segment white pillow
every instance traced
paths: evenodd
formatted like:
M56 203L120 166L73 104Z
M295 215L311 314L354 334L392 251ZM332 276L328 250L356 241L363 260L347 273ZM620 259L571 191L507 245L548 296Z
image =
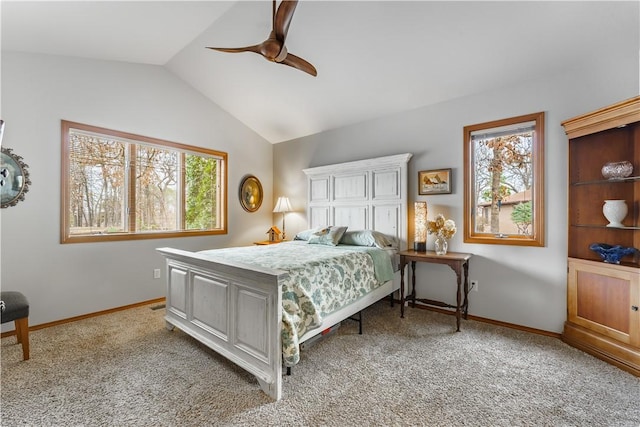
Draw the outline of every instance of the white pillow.
M314 233L309 237L308 242L310 244L320 244L333 246L337 246L347 229L347 226L329 226L319 230Z
M311 236L318 231L322 229L320 228L315 228L311 229L304 230L296 234L296 235L293 240L299 240L308 241Z
M357 230L353 231L349 231L345 232L339 244L361 246L365 246L382 248L397 247L396 239L391 236L388 236L380 232L372 230Z

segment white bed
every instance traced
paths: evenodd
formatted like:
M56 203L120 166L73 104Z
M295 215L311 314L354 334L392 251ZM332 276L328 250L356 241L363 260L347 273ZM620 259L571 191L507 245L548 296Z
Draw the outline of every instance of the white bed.
M178 328L256 376L261 388L276 401L282 397L283 346L282 341L282 286L288 275L287 271L218 258L213 259L205 253L191 252L173 248L157 249L166 259L167 294L165 319L168 329ZM374 230L397 239L400 249L407 248L407 169L411 153L305 169L308 183L307 217L310 229L336 225L347 226L349 230ZM399 289L400 275L397 271L393 278L349 305L323 317L322 324L298 337L302 343Z

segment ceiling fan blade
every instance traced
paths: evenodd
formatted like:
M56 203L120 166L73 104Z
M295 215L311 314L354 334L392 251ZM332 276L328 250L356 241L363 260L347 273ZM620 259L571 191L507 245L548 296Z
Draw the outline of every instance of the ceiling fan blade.
M210 49L223 52L235 53L248 52L253 52L257 53L262 54L260 49L261 45L252 45L254 46L249 46L237 48L227 48L211 47L207 47L207 49Z
M313 76L317 76L317 71L314 66L305 60L299 57L289 53L280 63L290 66L305 72Z
M298 2L298 0L283 0L278 8L277 12L274 19L273 28L277 39L282 43L285 41L293 15ZM275 6L275 0L274 1Z
M313 76L317 76L317 72L314 66L305 60L294 55L288 53L285 45L285 41L294 12L297 6L298 0L282 0L276 12L276 1L273 0L272 7L272 30L268 38L260 44L256 45L237 48L206 47L209 49L230 53L253 52L261 55L265 58L270 61L287 65L305 72Z

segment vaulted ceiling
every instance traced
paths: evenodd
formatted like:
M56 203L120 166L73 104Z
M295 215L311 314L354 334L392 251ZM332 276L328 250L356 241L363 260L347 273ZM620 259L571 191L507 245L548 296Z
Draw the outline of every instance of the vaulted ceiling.
M300 0L293 17L286 44L290 52L311 62L319 70L316 78L285 65L274 64L253 53L230 54L208 50L205 46L237 47L261 43L271 30L271 2L267 1L1 1L2 51L17 51L162 65L270 142L277 143L360 122L557 73L593 58L613 53L638 55L640 47L640 4L636 1L505 2L461 1L330 1Z

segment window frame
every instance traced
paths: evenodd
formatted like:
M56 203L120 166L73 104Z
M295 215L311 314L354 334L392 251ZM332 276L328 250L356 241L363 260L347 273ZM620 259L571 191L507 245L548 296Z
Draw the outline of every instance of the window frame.
M544 168L545 112L529 114L467 126L463 130L464 151L464 243L494 244L524 246L545 246L544 190ZM532 235L504 234L499 237L492 233L479 233L475 231L476 215L475 186L476 168L474 158L474 149L472 134L479 131L515 125L528 122L534 122L534 129L532 155L533 188L531 193L533 206L532 210L533 220Z
M228 226L227 220L228 170L228 156L226 152L203 148L125 132L69 121L61 120L61 202L60 243L78 243L135 240L169 238L227 234ZM126 168L128 195L126 204L129 209L128 215L129 231L105 234L96 234L70 235L69 231L71 222L69 217L70 197L69 185L70 155L69 132L73 129L98 134L125 140L131 143L138 143L159 148L177 150L182 157L186 154L200 153L219 158L219 164L218 199L220 206L220 228L207 230L135 231L135 179L130 179L132 167ZM184 193L184 179L181 179L180 192ZM184 214L184 197L181 197L181 208ZM135 150L135 146L129 146L129 150Z

